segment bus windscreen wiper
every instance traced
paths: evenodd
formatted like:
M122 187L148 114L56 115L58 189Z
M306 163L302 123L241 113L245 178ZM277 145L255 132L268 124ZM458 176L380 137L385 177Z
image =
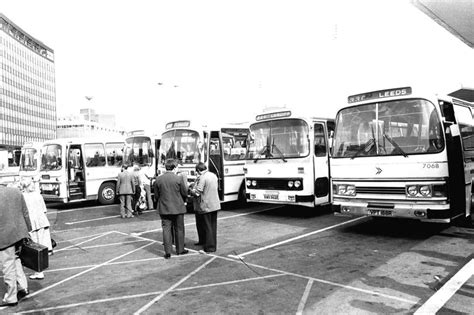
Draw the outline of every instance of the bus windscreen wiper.
M269 145L265 145L260 151L257 155L258 156L254 159L254 163L255 163L259 160L260 160L259 156L265 155L266 158L273 157L273 156L270 151L270 147Z
M349 158L352 159L353 159L358 156L363 152L369 153L371 149L372 149L375 144L375 140L373 137L366 142L364 146L363 146L354 154Z
M281 151L277 146L278 145L273 144L275 143L273 141L272 148L272 152L274 148L275 150L276 148L277 153L280 155L281 159L285 162L287 162L287 161L284 156L284 155Z
M383 136L398 150L399 150L399 151L404 157L408 157L408 156L404 150L390 137L386 134L384 132Z

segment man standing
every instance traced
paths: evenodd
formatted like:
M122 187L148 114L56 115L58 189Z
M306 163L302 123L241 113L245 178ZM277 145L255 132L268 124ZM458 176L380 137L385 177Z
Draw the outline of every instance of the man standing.
M24 197L19 189L0 185L0 262L3 274L4 281L6 285L6 290L0 307L5 306L16 306L21 298L28 295L28 286L26 277L20 260L15 251L15 244L25 238L29 238L29 231L32 229Z
M218 181L217 177L214 173L207 171L207 166L201 162L196 165L196 172L200 175L196 183L191 192L195 197L194 205L196 214L196 226L198 231L199 241L197 244L202 245L204 250L206 253L215 252L217 248L217 211L221 209L218 193Z
M132 198L135 192L135 187L133 178L132 174L129 173L128 169L128 165L124 164L120 173L119 173L116 187L117 193L119 196L120 202L120 206L121 218L129 218L133 217Z
M187 184L184 180L185 177L175 174L176 162L172 159L166 159L165 164L166 172L157 178L154 184L154 193L157 203L157 209L162 221L163 238L163 242L165 253L164 258L169 259L171 255L172 240L174 235L177 255L187 254L188 250L184 249L184 237L185 233L184 226L184 215L186 212L186 207L184 201L187 196Z

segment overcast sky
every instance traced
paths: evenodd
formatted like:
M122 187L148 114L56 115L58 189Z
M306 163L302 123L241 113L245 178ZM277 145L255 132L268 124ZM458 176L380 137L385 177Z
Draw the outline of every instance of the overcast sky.
M315 116L334 117L338 109L345 104L348 95L383 88L421 84L443 93L451 92L462 85L474 87L474 51L437 24L406 0L289 1L271 0L208 1L124 0L0 0L0 11L21 28L54 50L55 56L57 105L59 115L78 113L80 108L93 107L99 113L116 115L118 123L128 129L161 130L166 120L196 118L212 121L250 121L266 106L280 106L305 111ZM89 102L84 96L93 96Z

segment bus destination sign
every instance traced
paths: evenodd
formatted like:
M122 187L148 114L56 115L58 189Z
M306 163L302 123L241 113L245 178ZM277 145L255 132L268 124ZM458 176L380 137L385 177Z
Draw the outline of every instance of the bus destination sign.
M181 121L177 121L171 122L167 124L166 124L165 128L167 129L176 128L185 128L190 126L190 121L188 120L185 120Z
M383 90L353 95L348 97L348 103L353 103L370 100L375 99L379 99L391 97L404 96L409 95L413 92L412 91L411 87L403 87L405 88L400 88Z
M264 114L258 115L256 116L256 120L258 121L263 120L276 118L287 117L291 116L291 111L283 111L279 112L276 112Z

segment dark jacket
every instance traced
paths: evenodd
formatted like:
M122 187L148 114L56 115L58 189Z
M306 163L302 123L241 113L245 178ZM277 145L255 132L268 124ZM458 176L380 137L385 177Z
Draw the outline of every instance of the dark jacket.
M31 230L31 223L29 217L28 210L23 196L19 189L7 187L0 185L0 249L4 249L12 246L16 243L24 238L28 238Z
M184 177L171 172L167 172L157 178L154 184L154 192L157 203L157 209L160 215L173 215L186 213L186 207L184 201L187 196L187 184L184 180Z

